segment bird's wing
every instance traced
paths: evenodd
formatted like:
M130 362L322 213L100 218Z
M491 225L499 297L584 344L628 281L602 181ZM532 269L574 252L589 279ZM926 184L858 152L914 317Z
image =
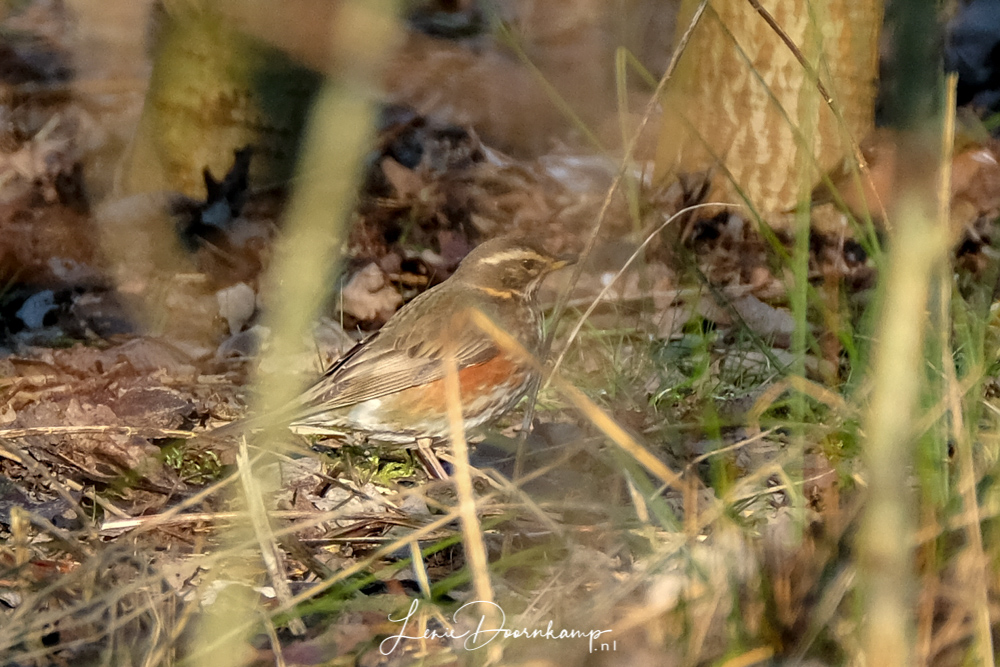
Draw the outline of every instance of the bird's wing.
M340 408L380 397L443 378L445 374L444 361L449 334L454 335L456 362L459 369L483 363L495 357L499 351L492 338L468 321L468 317L457 317L451 322L437 321L431 322L407 321L392 330L383 329L353 348L334 364L320 380L304 393L299 403L306 412L313 408L327 410ZM428 330L421 325L431 327L432 336L428 337ZM445 336L439 335L444 329Z

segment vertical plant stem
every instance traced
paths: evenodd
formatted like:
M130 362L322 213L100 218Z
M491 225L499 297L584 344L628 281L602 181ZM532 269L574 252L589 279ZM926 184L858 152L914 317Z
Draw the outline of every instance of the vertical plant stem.
M468 447L464 432L457 365L453 355L449 355L446 361L445 388L449 421L451 443L455 458L455 472L454 476L464 540L466 556L476 596L479 601L490 602L494 599L489 577L486 549L482 539L481 528L477 515L475 499L468 456Z
M284 556L279 547L270 524L260 487L251 463L245 438L243 438L237 454L237 464L247 506L249 521L257 540L261 555L277 599L281 603L286 603L292 596L284 568ZM288 624L293 635L300 636L305 634L306 628L301 618L293 618ZM275 642L274 651L280 651L280 646Z
M809 247L811 218L810 193L818 174L811 151L803 150L797 153L796 171L799 182L798 203L795 212L795 244L792 257L792 273L794 282L789 292L795 326L792 337L793 364L789 371L795 376L805 378L806 373L805 362L808 341ZM798 95L798 127L805 146L815 146L819 120L820 92L816 65L822 52L822 36L819 26L822 19L817 8L809 13L808 25L805 31L802 57L809 63ZM797 453L790 474L800 483L804 466L805 443L806 396L799 391L792 396L792 445ZM805 521L805 499L801 494L792 494L800 527Z
M459 504L459 513L462 529L466 565L470 573L477 602L482 603L483 616L494 628L499 620L498 609L492 604L494 598L490 578L487 552L482 535L482 527L478 518L467 442L464 429L457 362L452 345L445 357L444 389L448 415L450 440L454 456L455 471L453 476ZM503 656L502 644L492 642L486 652L486 664L497 664Z
M887 275L883 308L874 355L874 385L866 421L867 442L865 448L869 488L868 504L859 537L859 562L867 587L867 639L867 664L883 667L908 667L909 662L914 582L911 554L912 537L915 524L910 479L914 442L911 425L923 377L923 348L928 292L931 273L947 244L933 232L924 212L911 203L897 220L897 233Z
M262 295L267 307L266 323L273 333L272 346L266 351L262 367L283 368L288 357L299 352L330 287L359 184L363 157L373 142L375 109L374 90L387 59L400 37L395 0L343 0L331 29L333 59L339 66L339 81L326 83L315 101L303 145L296 187L286 211L284 234L275 248L274 258ZM193 664L214 667L242 664L248 646L245 635L253 628L247 620L234 624L233 613L244 619L252 618L255 593L243 593L227 607L217 603L209 608L196 639L195 653L201 656ZM256 397L251 411L266 415L290 401L300 389L300 380L287 373L276 373L265 380L259 371L255 377ZM247 539L248 526L237 521L224 537L224 544L233 548ZM249 553L236 554L245 561L244 572L224 575L229 578L245 578L251 574ZM280 425L272 424L261 440L261 444L272 443ZM251 480L250 487L271 485ZM226 590L237 590L244 587L230 586Z
M893 229L873 352L871 399L865 421L864 455L870 491L857 540L858 569L864 583L863 662L880 667L909 667L913 662L915 572L912 554L917 512L921 500L913 494L912 468L917 444L912 425L926 377L924 349L930 282L949 252L948 233L936 222L939 152L933 121L938 102L938 58L932 47L936 33L934 3L929 0L915 0L900 14L892 31L897 62L906 63L889 86L889 111L899 130L895 181L899 194L896 204L889 210Z
M988 579L987 565L988 559L984 552L971 441L963 409L962 392L952 355L950 318L947 317L951 310L951 272L948 264L942 264L941 279L942 364L945 396L951 419L951 439L955 446L958 469L958 491L962 500L966 538L966 551L959 557L971 560L970 567L965 568L968 573L968 590L972 592L972 614L975 637L975 664L990 667L995 665L987 588L984 584ZM949 233L950 228L951 162L954 144L957 74L951 73L947 80L946 122L943 134L942 166L939 184L938 226Z

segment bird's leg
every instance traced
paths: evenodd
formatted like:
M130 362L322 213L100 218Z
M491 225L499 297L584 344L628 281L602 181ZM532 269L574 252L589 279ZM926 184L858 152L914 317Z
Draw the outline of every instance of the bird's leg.
M430 438L417 438L416 442L418 454L418 457L425 468L426 472L432 477L436 479L445 480L449 478L439 459L432 449L433 440Z

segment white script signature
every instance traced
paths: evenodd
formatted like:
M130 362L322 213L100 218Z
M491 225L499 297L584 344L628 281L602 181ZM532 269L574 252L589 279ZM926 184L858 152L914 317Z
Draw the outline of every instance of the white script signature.
M461 606L451 617L456 627L442 630L426 629L422 635L406 635L407 625L419 609L420 601L414 598L405 617L398 618L388 617L390 622L403 623L399 633L386 638L380 644L380 650L383 655L387 655L394 651L403 639L443 639L464 640L463 645L468 650L475 650L484 647L498 637L509 638L542 639L571 639L588 638L590 651L594 652L594 642L603 634L610 633L611 629L599 630L554 629L551 619L545 628L506 628L506 615L497 603L485 601L471 601ZM479 615L475 630L458 631L457 627L469 627L468 619L475 623L477 611ZM488 623L497 627L487 627Z

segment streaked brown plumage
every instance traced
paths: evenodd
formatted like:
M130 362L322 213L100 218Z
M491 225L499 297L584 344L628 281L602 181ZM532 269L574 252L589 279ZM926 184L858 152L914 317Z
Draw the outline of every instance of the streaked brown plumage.
M525 395L534 372L531 366L501 350L488 335L473 324L469 313L477 308L513 336L528 350L536 353L541 341L541 316L536 299L536 290L548 273L567 264L525 241L502 238L485 242L470 253L450 278L409 302L377 332L351 349L289 407L282 411L293 431L305 434L359 432L379 441L405 443L421 438L444 439L449 431L443 385L445 372L444 356L450 348L456 356L465 428L471 428L490 421L512 408Z

